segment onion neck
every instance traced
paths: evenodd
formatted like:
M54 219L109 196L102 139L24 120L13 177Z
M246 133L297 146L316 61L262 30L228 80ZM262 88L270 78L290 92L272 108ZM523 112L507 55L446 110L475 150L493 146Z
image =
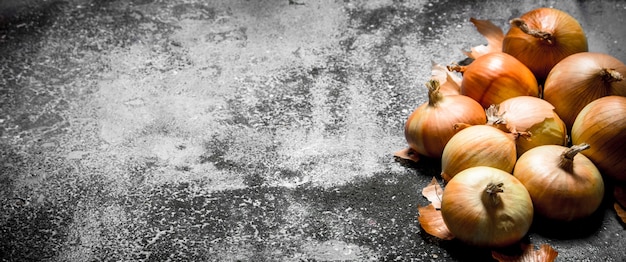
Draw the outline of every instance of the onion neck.
M431 107L437 106L438 103L443 100L444 96L440 91L440 84L438 80L431 79L426 83L426 87L427 87L429 91L428 94L429 98L429 102L428 102Z
M614 69L607 68L603 68L600 73L600 75L605 83L610 83L615 82L622 81L624 77L623 76L621 73Z
M547 32L537 30L530 28L526 22L523 19L519 18L515 18L510 21L510 24L517 27L523 32L534 37L542 40L551 45L554 44L554 38L552 34Z
M487 119L487 125L493 126L501 130L506 132L510 132L510 131L507 127L507 122L504 116L506 112L504 112L500 114L499 111L499 105L497 105L491 104L485 111Z
M456 64L452 64L447 66L446 66L449 71L454 72L464 73L467 67L468 66L463 66Z
M585 143L581 143L583 144L574 145L569 148L562 153L560 159L559 164L559 168L571 173L573 170L573 161L575 156L582 151L587 149L590 148L590 145Z
M499 194L500 193L504 192L503 187L503 183L495 184L491 181L486 187L484 191L482 196L482 200L483 204L487 207L496 207L501 204L501 200Z

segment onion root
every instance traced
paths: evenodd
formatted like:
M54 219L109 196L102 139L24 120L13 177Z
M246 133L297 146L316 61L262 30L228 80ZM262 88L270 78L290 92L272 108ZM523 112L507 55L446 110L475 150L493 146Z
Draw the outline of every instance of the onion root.
M614 69L604 68L600 73L600 75L605 83L609 83L621 81L623 80L623 77L621 73Z

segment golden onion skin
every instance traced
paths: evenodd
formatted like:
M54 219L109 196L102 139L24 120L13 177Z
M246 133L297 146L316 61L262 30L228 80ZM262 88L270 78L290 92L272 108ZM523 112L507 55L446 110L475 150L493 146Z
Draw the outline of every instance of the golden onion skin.
M584 218L589 216L598 209L602 202L605 189L603 179L599 171L592 161L578 152L571 160L563 160L563 153L570 148L564 146L554 145L544 145L532 149L523 154L517 161L513 174L527 189L532 199L536 214L555 221L571 221ZM571 171L561 167L562 161L571 161Z
M479 102L484 108L488 108L491 104L498 104L507 99L518 96L539 96L539 87L536 79L532 72L523 64L512 56L501 52L487 53L477 58L463 70L463 78L461 84L461 94L468 96Z
M590 148L580 153L586 156L596 165L603 175L619 181L626 181L626 162L624 158L626 155L626 97L618 96L606 96L595 100L583 108L575 120L571 130L572 143L576 144L583 143L589 144Z
M520 96L508 99L499 104L498 109L498 114L506 123L506 129L519 132L527 132L531 135L527 138L520 138L516 140L516 147L517 155L520 156L525 152L537 146L550 144L567 146L568 139L567 135L568 131L565 124L554 110L554 106L541 98L529 96Z
M557 9L551 8L537 8L526 13L519 17L522 20L527 24L529 28L551 34L551 41L529 35L516 26L511 26L503 40L503 52L507 53L518 59L532 71L536 77L539 83L543 83L550 71L557 63L566 57L575 53L588 51L587 37L582 27L577 20L567 13Z
M516 243L526 235L532 223L534 211L531 198L524 185L509 173L491 167L479 166L466 169L454 176L446 185L443 192L441 206L441 214L445 224L453 235L461 241L473 246L494 248L509 246ZM495 203L492 198L485 190L490 183L495 184L501 184L502 192L497 194Z
M487 166L497 168L510 173L513 169L517 158L515 140L515 135L510 133L506 133L494 127L485 125L474 125L462 129L451 138L446 145L442 154L442 177L448 181L458 173L468 168L478 166Z
M617 95L626 96L626 80L619 80L608 77L602 72L607 69L612 70L623 77L626 77L626 66L616 58L607 54L590 52L582 52L567 57L557 64L550 73L545 82L543 98L555 106L555 111L565 123L569 131L575 119L584 106L598 98L610 95Z

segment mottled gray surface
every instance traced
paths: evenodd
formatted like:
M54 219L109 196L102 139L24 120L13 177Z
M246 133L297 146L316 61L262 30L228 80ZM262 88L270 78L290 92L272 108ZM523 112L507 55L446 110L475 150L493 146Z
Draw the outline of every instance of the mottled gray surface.
M439 241L422 231L417 221L417 206L428 204L419 191L440 172L437 160L410 166L393 160L392 153L406 146L402 127L411 110L426 100L424 82L429 78L431 61L445 64L465 59L461 51L485 42L468 21L470 16L490 20L506 29L508 20L538 6L554 6L577 17L588 34L591 51L606 52L626 62L624 22L626 5L623 1L436 1L188 0L80 0L2 1L0 10L0 261L254 261L345 260L484 261L490 259L490 251L467 247L455 241ZM536 224L527 240L535 244L551 244L559 253L559 261L623 261L626 257L625 229L607 203L591 220L575 225Z

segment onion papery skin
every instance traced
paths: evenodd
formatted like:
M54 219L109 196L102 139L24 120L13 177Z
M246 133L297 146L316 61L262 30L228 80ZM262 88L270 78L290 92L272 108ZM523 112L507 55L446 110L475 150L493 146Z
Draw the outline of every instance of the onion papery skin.
M485 125L473 125L465 128L459 131L449 140L443 151L441 160L442 168L442 176L447 182L458 173L468 168L478 166L487 166L497 168L509 173L512 172L517 158L515 141L517 135L510 133L506 133L494 127Z
M568 142L568 131L564 123L554 110L554 106L548 102L537 97L527 96L521 96L508 99L497 105L497 111L495 119L491 119L488 112L488 124L493 125L507 132L524 132L528 133L529 137L522 137L516 140L516 150L518 157L530 149L542 145L560 145L565 146Z
M509 246L516 243L526 235L532 223L534 211L531 198L523 184L510 174L499 169L489 167L479 166L466 169L458 174L447 183L443 192L441 206L441 214L445 224L453 235L461 241L473 246L494 248ZM497 193L495 204L485 190L490 183L496 185L501 184L502 192Z
M572 221L588 217L599 208L603 200L605 188L602 175L593 162L583 155L577 152L571 160L564 160L563 153L570 148L557 145L544 145L532 149L523 154L517 161L513 174L527 189L532 199L536 214L555 221ZM561 167L561 161L570 161L569 169Z
M440 92L444 95L460 95L460 85L462 80L460 76L451 71L445 66L438 64L431 60L432 67L431 65L431 80L435 80L439 81L440 87Z
M458 95L450 95L446 96L439 92L439 82L436 80L432 80L426 85L429 89L429 101L416 108L408 118L405 127L405 137L410 148L422 155L433 158L440 158L447 142L456 132L454 125L458 123L479 124L484 124L486 121L486 116L482 107L474 100L466 96Z
M571 138L573 144L586 143L591 147L581 153L589 158L598 168L604 176L620 181L626 181L626 162L624 158L626 155L626 97L618 96L607 96L595 100L583 108L574 122L571 131Z
M461 84L461 94L471 97L480 103L483 108L486 108L493 104L498 104L509 98L517 96L539 96L539 87L533 73L523 64L513 57L505 53L500 52L484 54L472 62L472 63L463 69L463 78Z
M626 65L616 58L607 54L592 52L584 52L571 55L560 62L552 69L545 82L543 98L555 106L555 110L565 123L569 131L575 119L584 106L599 98L610 95L615 95L626 96L626 80L622 79L626 76ZM614 73L614 77L608 77L605 70L610 70ZM622 80L618 80L621 75Z
M526 13L519 17L523 21L532 29L550 34L552 40L549 42L545 39L535 37L524 32L517 26L512 25L503 40L503 46L502 51L513 56L523 63L532 71L539 82L543 83L550 71L558 62L572 54L588 51L587 37L582 27L576 19L567 13L557 9L551 8L537 8Z

